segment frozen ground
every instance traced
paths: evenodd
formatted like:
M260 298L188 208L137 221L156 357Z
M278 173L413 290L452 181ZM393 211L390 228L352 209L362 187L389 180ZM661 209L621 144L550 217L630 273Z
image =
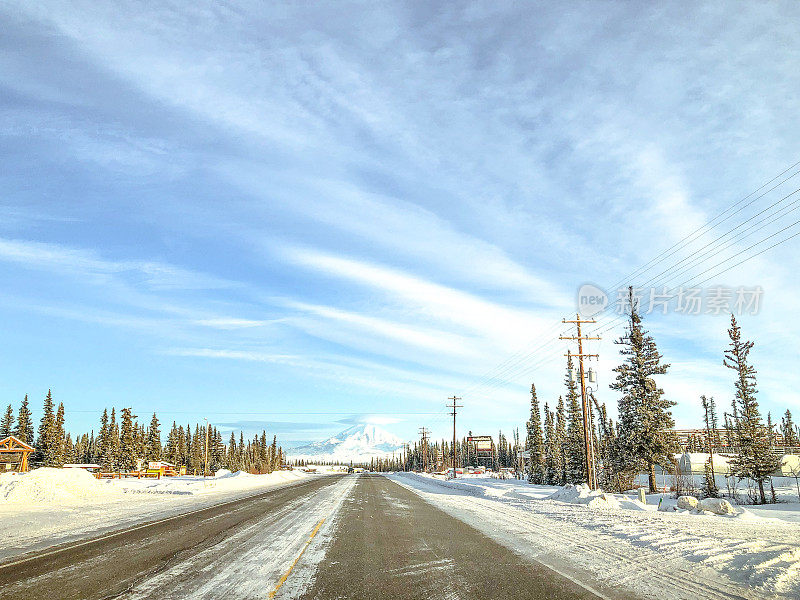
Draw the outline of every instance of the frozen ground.
M800 495L798 489L798 482L792 477L773 477L772 481L778 502L777 504L753 505L748 499L750 492L755 490L748 490L747 481L738 481L734 478L727 478L718 474L715 479L718 488L723 495L734 503L742 505L749 511L759 516L774 518L800 523ZM704 476L696 474L685 478L683 483L699 493L703 485ZM659 474L657 478L657 484L660 489L668 488L674 484L674 478L671 474L666 476ZM647 479L646 475L641 475L635 483L647 488ZM772 493L767 485L766 491L768 498ZM673 494L667 492L663 497L668 498Z
M629 496L615 494L605 498L581 496L572 492L560 494L569 501L550 499L560 488L530 485L523 481L494 479L474 476L448 481L430 476L398 473L391 478L417 493L427 501L475 527L498 542L563 574L589 584L596 582L604 588L660 599L800 597L800 524L795 521L791 505L782 505L774 509L737 508L736 515L728 516L657 510L658 500L663 497L662 508L667 508L676 501L664 496L649 496L647 506ZM764 518L766 514L783 518Z
M0 560L45 547L103 533L129 525L170 516L277 487L291 484L316 476L297 471L279 471L264 476L220 471L217 477L176 477L157 480L147 479L98 480L82 470L42 468L23 474L0 474Z

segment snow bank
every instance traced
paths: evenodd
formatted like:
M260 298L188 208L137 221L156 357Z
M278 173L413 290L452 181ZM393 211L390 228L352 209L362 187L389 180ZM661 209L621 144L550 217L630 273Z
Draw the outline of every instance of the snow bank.
M557 500L563 502L578 504L583 504L593 509L617 509L621 508L621 504L617 498L610 494L605 493L600 490L590 490L587 484L581 484L579 485L568 485L563 487L547 498L549 500Z
M298 471L274 471L273 473L256 475L241 471L232 473L226 470L221 470L213 477L205 478L201 476L184 476L156 479L141 479L103 480L102 483L119 489L126 493L145 494L198 495L239 492L294 482L309 477L309 474Z
M728 500L720 498L708 498L700 500L692 496L680 496L675 506L668 509L675 509L691 511L697 514L712 513L718 515L723 515L736 516L744 513L744 510L735 508ZM750 514L751 517L758 518L751 514Z
M699 509L705 511L720 515L735 515L739 512L733 507L729 501L721 498L704 498L699 504Z
M752 512L716 501L714 505L698 503L699 510L677 509L676 500L665 495L648 495L646 505L624 494L605 494L618 502L622 510L617 510L599 493L590 493L584 486L557 488L494 480L493 485L509 487L509 493L481 493L471 481L437 481L425 476L402 473L392 476L394 480L455 517L461 519L501 544L561 572L604 587L604 597L613 598L633 594L639 597L687 600L691 598L800 598L800 523L785 519L765 518ZM775 515L800 511L800 503L756 507ZM527 497L510 489L525 486L532 491ZM705 508L717 510L725 516L719 516ZM536 490L547 492L535 498Z
M693 496L680 496L677 500L677 508L684 510L695 510L699 504L699 500Z
M62 505L106 502L122 498L124 494L184 495L192 496L219 493L234 493L293 482L308 477L308 474L296 471L277 471L270 474L254 475L244 472L233 473L221 469L213 478L186 476L157 479L110 479L99 480L89 473L81 469L39 468L27 473L0 473L0 504L26 504Z
M84 501L121 493L120 490L113 489L103 485L89 473L81 469L40 468L27 473L10 473L0 474L0 502L11 503L58 504Z

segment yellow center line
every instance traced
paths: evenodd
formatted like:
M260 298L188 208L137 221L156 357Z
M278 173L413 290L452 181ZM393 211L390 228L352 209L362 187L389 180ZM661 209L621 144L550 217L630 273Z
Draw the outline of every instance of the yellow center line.
M280 579L274 589L269 593L268 598L270 599L274 598L280 588L286 581L293 569L304 553L308 546L316 535L326 518L322 518L316 526L300 552L284 575Z

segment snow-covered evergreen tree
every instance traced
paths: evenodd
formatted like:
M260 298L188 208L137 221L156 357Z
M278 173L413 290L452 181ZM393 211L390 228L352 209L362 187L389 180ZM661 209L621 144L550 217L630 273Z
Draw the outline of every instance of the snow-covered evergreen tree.
M670 409L676 402L664 398L664 390L658 387L652 376L666 374L669 365L661 363L662 355L658 352L654 339L644 330L633 293L633 288L629 288L629 301L630 317L626 333L616 343L622 346L620 352L625 358L625 362L614 370L617 374L616 381L610 385L611 389L622 393L618 406L619 426L617 445L622 463L630 463L632 468L645 470L648 474L650 492L656 492L655 465L671 468L672 456L679 448L674 430L674 422Z
M713 397L708 397L701 395L701 402L704 412L704 422L706 430L706 447L703 449L709 453L709 458L704 467L705 479L703 491L707 497L717 497L718 493L715 476L716 476L713 459L714 448L717 444L716 434L717 422L716 405Z
M119 466L119 427L117 424L117 414L116 410L112 405L111 410L111 416L108 421L106 429L106 439L103 445L103 452L102 457L104 467L112 471L116 471Z
M13 408L11 404L9 404L0 422L0 440L5 438L9 436L13 433L14 417L14 413Z
M272 443L270 447L270 454L272 458L272 462L270 466L270 472L280 469L281 459L281 455L279 449L277 445L277 437L274 435Z
M585 442L582 410L578 398L577 386L574 375L574 369L571 354L568 353L567 368L565 383L567 389L566 402L567 414L566 437L564 446L565 452L565 477L567 483L577 484L586 482Z
M135 469L137 456L136 453L136 432L134 426L132 410L129 406L120 410L120 427L118 469L128 471Z
M65 413L63 403L59 403L54 422L54 434L52 444L52 466L61 466L65 463L68 452L72 449L66 446L65 421Z
M231 432L227 450L226 465L227 469L233 472L240 470L237 458L238 458L238 454L237 445L234 432Z
M798 436L792 416L791 411L787 408L781 423L781 432L784 439L784 445L786 446L793 447L800 446L800 442L798 442Z
M55 413L52 397L51 390L48 390L43 407L43 413L40 422L36 447L37 447L36 458L45 466L55 466L55 460L56 444Z
M527 423L527 433L525 445L525 450L529 453L529 457L527 461L528 481L535 484L544 484L545 478L544 442L542 432L541 419L535 385L531 384L531 397L530 418Z
M109 454L110 434L108 413L107 408L105 408L101 417L101 424L96 443L96 455L95 460L99 463L107 468L111 468L107 461Z
M544 428L545 430L544 440L545 452L545 472L544 483L551 485L558 483L560 478L560 468L559 464L560 452L556 439L555 424L555 417L552 411L550 411L547 402L544 406L545 424Z
M732 472L739 478L750 478L758 484L760 503L766 503L764 483L779 464L780 460L771 453L769 433L763 423L756 398L757 391L756 382L756 370L748 361L750 351L755 343L741 339L741 330L733 314L728 332L730 340L729 348L725 352L723 364L736 372L735 395L733 402L734 416L734 428L738 453L731 461Z
M31 413L29 407L28 397L26 393L19 409L16 426L13 433L21 441L28 444L32 444L33 442L34 431Z
M157 461L161 460L161 454L162 450L160 424L155 411L152 416L149 428L147 432L146 451L146 457L148 461Z
M191 468L198 471L203 468L204 449L204 443L205 441L198 423L195 428L195 432L191 446Z
M565 407L563 397L559 396L557 403L555 414L555 448L556 452L554 462L554 466L556 470L553 483L559 485L565 485L567 481L566 468L567 461L566 456L567 426L567 421Z

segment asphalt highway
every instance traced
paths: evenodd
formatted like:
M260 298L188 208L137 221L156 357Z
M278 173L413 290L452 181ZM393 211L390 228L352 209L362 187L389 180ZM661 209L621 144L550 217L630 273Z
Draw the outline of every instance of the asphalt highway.
M417 495L382 476L368 475L361 477L342 510L332 543L312 585L302 597L306 600L353 599L390 600L433 599L583 599L596 597L572 581L537 563L528 562L469 526L425 502Z
M583 599L596 597L578 584L537 563L527 561L476 530L422 500L419 496L381 475L326 476L166 519L51 549L0 564L0 598L61 599L91 599L112 598L144 599L217 598L275 598L387 600L396 599Z
M145 582L173 565L185 562L205 549L223 545L238 529L286 515L280 509L315 496L319 490L336 484L342 476L323 477L207 508L193 513L130 528L86 542L73 543L40 552L30 557L0 563L0 599L93 599L123 597L136 588L137 584ZM218 566L224 571L225 565Z

